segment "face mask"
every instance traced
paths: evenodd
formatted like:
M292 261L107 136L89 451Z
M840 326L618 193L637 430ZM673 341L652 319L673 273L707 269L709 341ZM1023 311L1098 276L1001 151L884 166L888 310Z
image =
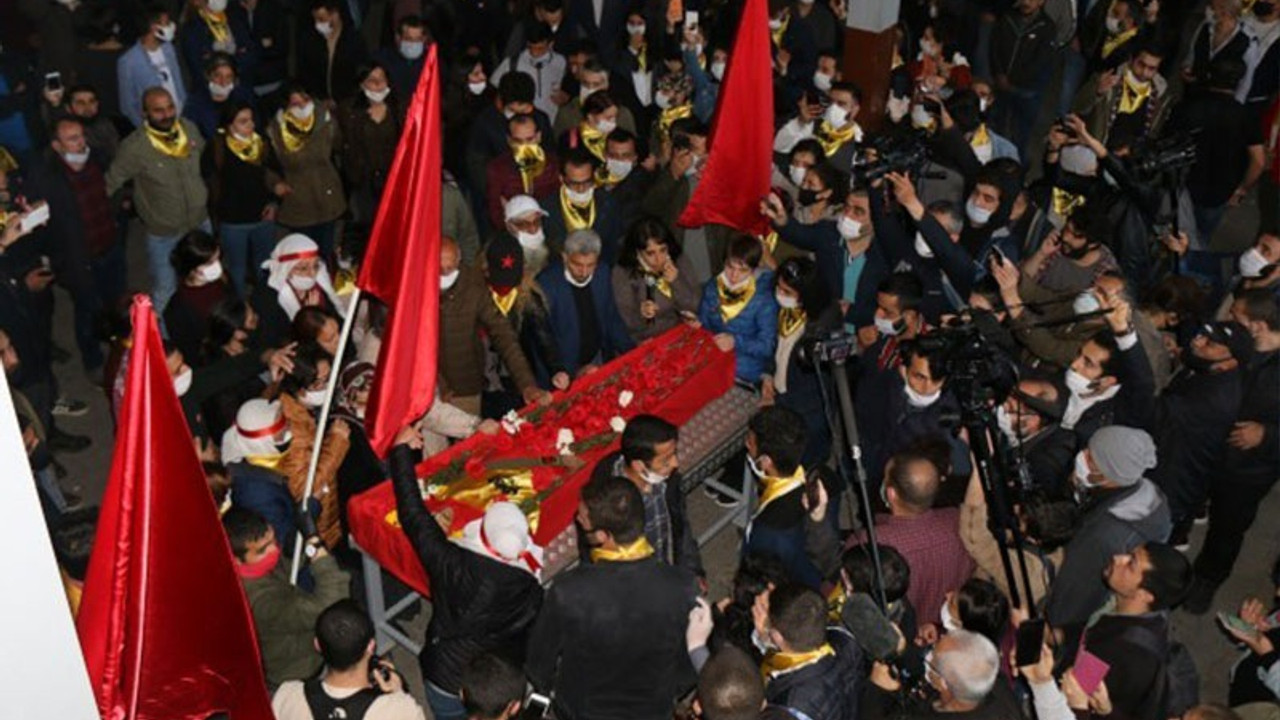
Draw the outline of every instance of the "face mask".
M993 211L979 207L974 199L970 198L966 204L966 215L971 222L977 226L985 225L991 218Z
M765 478L765 473L760 465L760 461L748 454L746 458L751 471L756 477L761 479Z
M659 474L646 467L641 472L641 478L647 483L651 485L656 485L666 481L670 476Z
M287 282L298 292L308 292L316 286L317 282L316 277L297 275L290 275Z
M805 207L811 206L818 202L818 191L809 189L801 189L798 194L797 199L798 204Z
M207 6L208 10L214 13L221 13L225 11L227 6L227 0L208 0Z
M1238 260L1238 267L1241 275L1246 278L1256 278L1262 276L1262 271L1268 264L1267 260L1262 254L1260 250L1255 246L1243 253Z
M191 387L193 379L193 370L189 367L186 367L173 379L175 391L178 397L182 397L188 392Z
M646 26L642 23L627 23L627 31L629 35L636 36L641 36L645 34Z
M927 109L921 104L912 105L910 113L913 126L919 128L927 128L933 126L933 120L932 116Z
M808 171L807 167L799 165L791 165L788 171L788 175L791 181L797 186L801 185Z
M922 39L920 42L920 49L923 54L927 56L936 56L938 53L938 48L935 42Z
M783 25L783 21L780 19L775 19L771 18L768 22L769 30L776 31L782 29Z
M530 250L540 248L543 244L545 240L545 236L543 231L540 229L533 233L528 233L521 231L517 232L516 237L518 242L522 247Z
M1066 372L1065 379L1065 383L1070 392L1077 397L1081 396L1090 391L1093 382L1070 367Z
M727 66L726 62L722 61L714 61L711 63L710 72L717 81L722 81L725 70Z
M1094 485L1088 480L1091 472L1083 450L1076 454L1074 462L1074 475L1077 486L1081 488L1088 488Z
M895 336L899 334L900 328L896 323L886 318L878 316L874 318L874 325L878 332L887 336Z
M916 408L927 408L936 402L941 397L941 389L930 394L924 395L917 392L908 383L904 385L904 389L909 405Z
M325 21L323 22L317 22L314 26L316 31L324 37L327 38L333 33L333 27L331 22Z
M655 94L654 101L658 108L663 110L671 108L671 97L666 93L660 92Z
M87 146L84 151L79 153L63 153L62 157L67 164L75 168L80 168L87 164L90 154L90 150Z
M693 161L685 172L685 177L692 177L698 174L702 168L705 158L704 156L695 155Z
M594 192L594 188L590 188L585 191L578 191L566 188L565 193L567 198L571 204L582 206L590 204L593 198Z
M723 271L718 277L725 287L732 291L737 291L745 287L751 279L751 276L747 276L742 280L736 283L731 283L726 272Z
M991 104L989 99L985 97L979 97L979 109L980 113L986 113Z
M952 615L949 602L944 602L940 611L940 617L941 623L944 629L949 632L955 632L963 629L962 625L957 618Z
M314 112L314 102L308 101L307 103L301 106L294 106L289 108L289 112L296 120L305 120L311 117Z
M834 128L839 128L844 126L848 121L849 115L849 111L838 105L832 103L827 109L824 115L824 119L828 124Z
M819 71L815 71L813 77L813 81L815 88L823 92L827 92L830 91L832 84L832 77Z
M201 279L207 283L212 283L222 278L223 274L223 267L220 262L215 262L199 268L199 275Z
M799 304L797 298L789 295L785 295L780 291L775 291L775 298L777 303L781 308L788 309L793 309L797 308Z
M399 52L404 58L411 61L416 60L424 54L425 42L403 41L399 42Z
M460 270L456 269L440 276L440 287L443 292L453 287L457 280L460 274Z
M382 89L381 91L372 91L366 88L362 88L364 94L369 101L375 103L383 103L389 95L390 91L390 87Z
M278 545L273 545L271 549L259 559L252 563L237 563L236 568L238 576L247 579L259 579L267 576L275 569L280 558L280 549Z
M617 122L613 120L603 119L596 123L596 129L603 134L607 135L617 128Z
M176 32L176 25L170 22L169 24L157 27L155 31L156 38L162 42L170 42L174 39Z
M915 236L914 247L916 252L921 258L928 259L932 259L934 254L921 233L917 232Z
M620 181L624 179L630 174L635 164L631 161L613 159L611 158L606 160L606 167L608 172L611 177Z
M1003 405L999 405L996 410L996 417L998 426L1001 431L1010 442L1015 445L1019 443L1018 430L1013 423L1013 418Z
M234 83L224 85L210 81L208 88L211 95L215 100L224 100L229 96L234 88Z
M1073 312L1078 315L1081 315L1094 312L1101 308L1101 304L1095 294L1090 290L1086 290L1079 294L1073 302Z
M483 94L487 86L486 81L481 81L477 82L468 82L468 89L471 94L479 96L479 95Z
M1106 29L1109 34L1116 35L1122 31L1120 19L1113 16L1108 16L1105 21Z
M846 215L841 215L837 222L837 229L842 239L847 241L860 236L862 230L862 226L860 222Z
M509 108L505 108L503 111L503 114L506 119L509 120L515 116L515 111Z
M567 268L564 271L565 280L573 286L579 288L584 288L588 286L593 278L595 274L590 275L584 280L578 280L571 274Z
M326 390L318 390L308 389L303 394L300 400L304 406L313 409L321 407L325 400L326 394Z

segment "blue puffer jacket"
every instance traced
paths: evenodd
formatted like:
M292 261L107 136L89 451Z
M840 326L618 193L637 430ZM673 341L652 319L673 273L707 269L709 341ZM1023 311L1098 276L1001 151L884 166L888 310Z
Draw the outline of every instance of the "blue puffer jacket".
M734 337L734 350L736 361L735 377L739 380L756 386L772 366L777 340L777 324L778 306L774 297L773 274L767 270L757 273L755 293L744 309L727 324L720 313L720 305L715 278L705 284L698 315L703 327L714 334L729 333Z

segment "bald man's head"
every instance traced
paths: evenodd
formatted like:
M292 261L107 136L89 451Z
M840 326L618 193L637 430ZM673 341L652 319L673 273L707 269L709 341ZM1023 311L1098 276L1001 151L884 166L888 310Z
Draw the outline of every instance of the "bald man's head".
M444 275L458 269L460 265L460 249L458 243L452 237L444 236L441 243L441 258L440 273Z
M176 106L170 93L164 87L154 86L144 92L142 100L142 108L148 124L155 129L164 132L169 132L173 127L177 119Z

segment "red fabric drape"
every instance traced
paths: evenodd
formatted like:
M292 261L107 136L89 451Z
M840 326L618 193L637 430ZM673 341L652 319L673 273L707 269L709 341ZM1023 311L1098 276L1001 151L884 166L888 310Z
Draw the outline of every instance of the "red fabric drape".
M696 227L711 223L726 225L748 233L762 235L769 231L768 221L759 212L759 202L770 193L773 134L773 108L771 42L768 26L767 0L747 0L718 99L709 139L709 156L701 178L677 225L684 227Z
M357 284L390 307L365 420L369 443L379 456L387 455L396 434L405 424L423 415L432 404L436 384L439 319L439 269L440 263L442 158L440 112L440 84L436 45L432 45L410 107Z
M232 720L269 720L273 717L262 673L251 615L169 371L150 300L138 295L132 307L133 342L113 459L76 626L101 717L113 720L203 720L215 712L226 712Z

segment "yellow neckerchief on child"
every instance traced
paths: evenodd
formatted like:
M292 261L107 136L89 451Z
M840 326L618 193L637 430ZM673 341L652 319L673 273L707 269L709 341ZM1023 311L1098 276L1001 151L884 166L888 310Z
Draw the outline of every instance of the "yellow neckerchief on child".
M525 194L532 192L534 181L544 171L546 164L545 151L536 143L522 143L514 146L514 159L520 174Z
M490 292L496 306L503 316L507 316L517 300L519 293L519 286L511 288L506 294L499 294L491 289Z
M301 150L306 144L315 126L317 110L313 110L312 114L306 119L302 121L296 120L291 113L281 111L280 116L280 123L281 135L287 152L295 153Z
M1102 59L1106 59L1117 49L1123 45L1137 34L1138 30L1137 26L1110 37L1104 41L1101 52Z
M820 661L822 658L836 655L833 648L829 643L825 643L813 650L801 652L785 652L779 651L771 653L765 657L761 667L762 675L765 682L782 674L793 671Z
M789 26L790 20L790 16L788 13L788 17L782 21L781 26L776 30L770 30L772 43L777 47L781 49L783 38Z
M1064 219L1068 218L1073 210L1082 205L1086 202L1084 195L1074 194L1057 187L1053 187L1051 193L1051 212Z
M778 316L778 334L780 338L787 338L804 327L807 317L804 309L798 308L780 308Z
M718 297L720 305L720 313L724 322L728 323L740 314L748 305L755 293L756 287L754 274L740 290L733 290L728 288L721 277L717 275L716 284Z
M596 204L594 196L589 204L585 207L577 205L569 200L566 189L562 186L559 194L562 213L567 232L571 233L575 231L592 228L596 220Z
M190 144L180 119L174 118L174 128L168 132L162 132L152 127L149 122L144 122L144 130L151 144L156 150L169 157L178 158L186 158L190 152Z
M205 9L200 9L199 14L205 23L214 39L215 43L226 43L231 37L231 32L227 21L227 17L225 13L215 13Z
M826 156L831 158L840 148L851 140L861 141L862 131L859 125L855 122L845 129L840 130L833 127L824 119L819 125L815 138L819 141Z
M687 103L677 106L670 107L662 111L658 121L660 138L664 139L669 136L671 125L678 120L690 117L692 114L692 104Z
M594 156L603 163L606 159L604 155L607 135L585 120L579 125L579 136L584 147Z
M234 134L223 129L218 131L224 133L227 149L244 162L256 165L260 163L262 155L263 143L262 137L255 131L247 142L238 138Z
M1131 80L1132 74L1127 68L1123 75L1121 94L1118 110L1119 114L1132 114L1138 111L1150 95L1152 89L1151 82L1141 86L1135 79Z
M756 511L756 516L772 501L802 487L805 483L805 472L803 466L798 466L794 474L789 477L777 477L767 476L760 481L763 487L759 500L759 505Z
M627 562L639 560L652 556L655 552L646 537L642 536L634 542L611 549L601 547L591 548L591 558L593 562Z

